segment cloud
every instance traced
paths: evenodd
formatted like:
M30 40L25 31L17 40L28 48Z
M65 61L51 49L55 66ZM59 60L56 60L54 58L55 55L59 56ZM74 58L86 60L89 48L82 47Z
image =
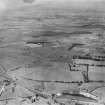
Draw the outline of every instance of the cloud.
M47 5L52 7L53 6L62 7L63 6L67 8L78 8L82 9L83 7L83 9L88 8L94 8L99 9L103 9L105 4L105 0L36 0L37 5L38 3L41 4Z
M36 0L21 0L25 3L32 3Z
M0 11L6 9L6 3L4 2L2 1L4 0L0 0Z

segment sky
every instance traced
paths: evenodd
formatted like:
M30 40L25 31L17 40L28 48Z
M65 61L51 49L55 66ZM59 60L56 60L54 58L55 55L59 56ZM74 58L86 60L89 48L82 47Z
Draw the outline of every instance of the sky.
M25 4L29 4L33 3L31 2L30 3L26 1L30 1L34 1L34 4L39 4L37 3L41 4L39 3L45 3L50 2L50 4L49 5L53 3L58 3L59 5L59 2L62 6L63 4L67 5L65 4L76 6L82 6L80 7L84 6L82 7L89 6L94 6L92 5L96 6L95 5L103 4L104 3L105 5L105 0L0 0L0 12L1 12L10 8L14 8L20 6L18 7L25 5Z

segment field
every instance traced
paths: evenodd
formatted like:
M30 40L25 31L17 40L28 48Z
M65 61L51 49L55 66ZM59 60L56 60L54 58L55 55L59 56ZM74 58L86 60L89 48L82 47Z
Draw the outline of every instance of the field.
M87 9L83 9L65 8L67 7L61 8L56 6L40 5L42 4L38 5L27 6L9 11L8 11L1 16L0 23L0 56L1 74L4 66L6 72L9 77L17 80L20 85L19 86L27 87L33 89L38 89L42 91L44 85L44 91L47 93L52 93L52 92L56 93L62 90L71 89L78 87L78 83L71 83L75 81L78 82L83 81L81 71L74 72L70 72L68 64L73 64L72 59L73 55L85 55L89 54L94 55L104 55L105 49L105 35L104 31L105 27L105 16L104 11L98 10L93 9L95 8ZM104 68L95 68L90 67L89 75L92 80L105 80L105 73ZM22 87L17 87L17 92L14 93L15 97L19 95L20 96L26 96L34 93L26 92ZM97 89L94 94L102 97L104 101L104 97L105 89ZM104 85L104 83L83 83L83 87L85 88L89 85L96 86L100 85ZM21 98L17 99L15 102L9 101L7 105L19 105L19 101ZM36 42L41 40L42 45L31 44L27 44L28 41ZM8 92L2 96L0 96L0 100L5 99L9 94ZM68 49L74 44L82 44L82 46L77 46L70 50ZM46 100L41 99L41 102L35 104L47 104ZM10 90L9 89L10 94L9 97L14 97ZM24 102L24 105L33 105ZM4 77L1 76L0 79L4 81ZM87 68L83 67L80 69L84 70ZM23 77L28 79L24 81ZM104 65L104 61L100 63ZM87 60L86 63L91 62ZM40 81L34 81L38 79ZM45 83L42 81L46 81Z

